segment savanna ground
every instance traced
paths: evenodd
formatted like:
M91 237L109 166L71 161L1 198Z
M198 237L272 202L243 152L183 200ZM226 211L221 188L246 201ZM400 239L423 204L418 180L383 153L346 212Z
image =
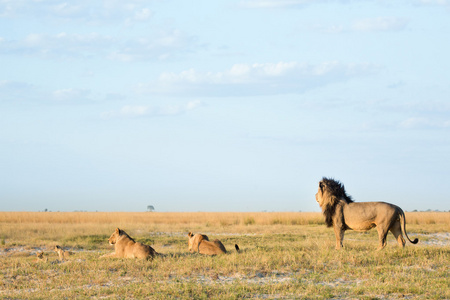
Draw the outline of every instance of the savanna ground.
M376 229L365 233L347 231L344 240L345 250L334 251L335 242L333 229L325 227L321 213L105 213L101 212L53 213L0 212L0 299L56 299L69 298L143 299L409 299L450 299L450 213L407 213L407 231L411 239L419 237L419 245L408 244L404 249L399 248L390 233L387 248L382 251L375 251L378 245ZM151 261L128 259L99 259L100 255L115 251L106 241L117 226L139 241L151 245L156 251L165 255ZM189 231L206 234L212 239L220 239L230 253L213 257L187 252L187 235ZM52 250L57 244L74 253L69 260L61 262ZM36 261L36 253L44 250L47 261ZM234 249L235 242L242 248L239 254Z

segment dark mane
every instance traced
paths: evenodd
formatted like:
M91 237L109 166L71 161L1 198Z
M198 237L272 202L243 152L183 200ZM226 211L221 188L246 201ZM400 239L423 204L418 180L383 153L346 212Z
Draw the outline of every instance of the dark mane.
M325 185L327 188L328 192L332 195L336 196L339 200L342 199L346 201L347 203L351 203L354 202L354 201L351 196L346 194L345 187L342 183L338 181L331 178L327 178L323 177L322 181Z
M351 196L346 194L344 185L338 181L330 178L323 177L322 181L320 181L319 186L321 190L322 194L327 193L330 198L323 209L323 213L325 217L325 222L328 227L331 227L333 224L333 218L335 214L337 204L343 199L346 203L350 203L354 202Z

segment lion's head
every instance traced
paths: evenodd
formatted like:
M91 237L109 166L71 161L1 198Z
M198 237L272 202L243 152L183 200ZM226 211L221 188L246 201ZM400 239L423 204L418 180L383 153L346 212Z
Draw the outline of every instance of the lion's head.
M193 246L193 238L194 234L191 232L189 232L188 235L188 249L191 253L192 252Z
M197 251L198 251L198 246L200 242L204 240L209 241L209 239L207 235L201 234L194 234L191 232L189 232L188 235L189 239L188 240L188 249L190 252Z
M338 181L333 179L324 177L319 183L319 187L316 196L316 200L319 204L322 209L325 219L326 225L330 228L333 224L333 217L336 210L336 206L341 199L349 203L353 202L352 197L346 194L344 185Z
M135 241L130 237L129 237L127 233L124 231L118 228L116 228L116 229L112 234L108 240L108 241L110 245L114 245L118 240L121 236L125 236L129 238L130 240Z

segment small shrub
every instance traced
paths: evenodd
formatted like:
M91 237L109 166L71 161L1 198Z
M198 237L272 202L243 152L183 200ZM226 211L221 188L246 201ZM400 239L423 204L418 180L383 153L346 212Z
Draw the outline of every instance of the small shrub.
M225 226L229 226L230 225L228 221L226 220L222 220L224 219L220 220L220 226L225 227Z
M271 222L271 225L276 225L283 224L282 220L278 218L275 219L274 218Z
M248 217L244 220L244 224L247 225L254 225L256 223L254 218L252 217Z

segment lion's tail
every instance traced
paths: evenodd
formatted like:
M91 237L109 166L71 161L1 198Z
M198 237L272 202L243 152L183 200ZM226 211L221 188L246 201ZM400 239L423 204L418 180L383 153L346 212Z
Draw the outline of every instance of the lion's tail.
M404 213L402 209L400 209L400 216L401 220L400 221L403 233L412 244L417 244L419 240L416 237L412 242L411 240L407 234L406 229L406 218Z

